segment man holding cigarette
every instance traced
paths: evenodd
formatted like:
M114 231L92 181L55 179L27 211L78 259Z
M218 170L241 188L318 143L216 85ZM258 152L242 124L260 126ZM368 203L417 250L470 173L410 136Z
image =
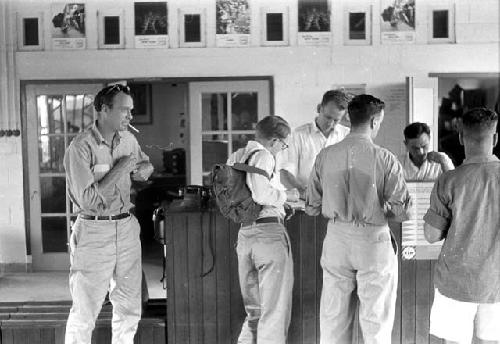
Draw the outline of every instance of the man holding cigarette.
M92 127L76 136L66 151L64 162L69 196L78 215L77 219L73 226L70 241L70 257L71 263L69 281L73 303L67 323L65 344L81 343L90 344L92 332L103 302L108 291L113 307L112 334L112 343L132 344L141 314L141 245L139 236L140 228L137 219L129 212L133 205L130 201L131 180L146 181L154 170L148 158L142 151L136 139L127 129L132 118L133 101L128 87L118 84L104 87L95 97L94 106L99 118Z

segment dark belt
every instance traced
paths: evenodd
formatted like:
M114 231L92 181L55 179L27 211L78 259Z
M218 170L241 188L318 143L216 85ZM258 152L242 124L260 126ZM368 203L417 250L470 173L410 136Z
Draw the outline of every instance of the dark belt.
M250 226L255 224L266 223L276 223L283 224L283 219L280 217L262 217L264 218L259 218L257 219L253 222L241 223L242 227Z
M109 220L107 221L123 219L128 217L131 215L128 213L120 213L122 214L105 216L103 215L98 215L100 216L95 215L79 214L79 217L83 219L90 220Z

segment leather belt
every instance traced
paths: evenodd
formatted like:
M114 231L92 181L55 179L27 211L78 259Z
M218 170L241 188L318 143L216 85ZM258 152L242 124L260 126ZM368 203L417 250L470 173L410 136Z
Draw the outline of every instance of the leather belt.
M130 213L120 213L122 214L114 215L107 215L109 216L101 215L95 215L79 214L79 217L83 219L90 220L106 220L110 221L113 220L117 220L126 218L130 216Z
M242 227L250 226L255 224L268 223L277 223L282 224L284 223L282 218L280 217L262 217L264 218L259 218L257 219L253 222L241 223Z

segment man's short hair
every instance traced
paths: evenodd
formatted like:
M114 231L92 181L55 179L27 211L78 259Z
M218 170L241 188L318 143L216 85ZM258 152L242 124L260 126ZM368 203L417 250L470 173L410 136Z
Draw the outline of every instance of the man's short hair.
M347 93L341 90L330 90L326 92L325 92L322 98L321 105L321 106L325 106L327 104L332 101L342 110L346 109L351 98Z
M385 103L381 100L371 95L363 94L354 97L351 101L348 106L348 112L350 121L352 126L362 125L369 122L372 118L380 113L385 107Z
M281 117L272 115L264 118L257 123L256 128L256 136L269 140L275 138L281 139L285 139L290 134L291 130L288 122Z
M481 139L486 136L490 135L496 132L496 128L498 121L498 115L495 111L482 107L474 108L465 113L462 118L463 135L472 138Z
M404 134L405 140L414 139L418 138L423 134L427 134L430 138L430 134L431 132L429 126L425 123L417 122L416 122L409 124L404 130Z
M115 84L111 85L105 87L99 91L95 97L94 102L94 107L97 112L103 111L101 106L106 105L111 109L113 105L113 100L116 95L120 92L130 95L130 89L128 86L120 84Z

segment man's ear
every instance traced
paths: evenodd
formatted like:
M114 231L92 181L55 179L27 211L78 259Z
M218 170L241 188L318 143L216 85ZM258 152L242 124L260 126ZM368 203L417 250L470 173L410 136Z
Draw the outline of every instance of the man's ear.
M321 111L321 106L322 108L321 104L318 104L316 110L317 108L317 110L318 115Z
M498 133L495 133L493 137L493 147L497 147L496 146L498 142Z
M463 130L459 130L459 141L462 146L464 146L463 137Z

